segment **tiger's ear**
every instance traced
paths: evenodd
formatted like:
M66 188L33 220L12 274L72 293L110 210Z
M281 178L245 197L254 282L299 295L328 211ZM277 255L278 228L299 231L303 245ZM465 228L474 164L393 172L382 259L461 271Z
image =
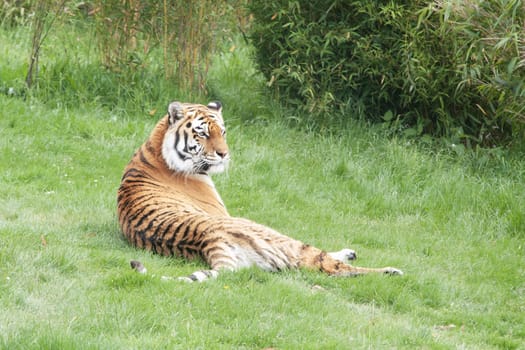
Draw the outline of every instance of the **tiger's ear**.
M222 111L222 106L221 102L217 101L212 101L206 106L209 108L217 111L220 112Z
M184 116L182 103L175 101L170 103L168 107L169 123L171 125L175 123L176 121L182 119Z

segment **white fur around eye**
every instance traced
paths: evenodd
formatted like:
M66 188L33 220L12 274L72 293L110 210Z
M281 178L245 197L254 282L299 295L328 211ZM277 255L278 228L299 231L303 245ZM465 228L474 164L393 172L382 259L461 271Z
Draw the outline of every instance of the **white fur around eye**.
M197 121L197 122L194 121L193 129L197 134L200 137L206 137L208 134L209 133L208 128L208 124L201 121Z

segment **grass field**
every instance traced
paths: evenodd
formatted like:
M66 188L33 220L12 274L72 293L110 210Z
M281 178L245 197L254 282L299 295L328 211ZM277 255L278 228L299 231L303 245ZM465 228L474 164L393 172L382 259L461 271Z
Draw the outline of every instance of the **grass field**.
M257 94L257 106L253 107L244 69L247 61L230 53L211 74L215 96L223 99L233 160L229 172L214 179L231 214L247 217L329 251L349 247L358 251L357 266L399 266L406 274L401 277L368 276L341 280L310 271L267 273L252 269L226 274L200 285L159 280L161 275L181 276L204 266L201 262L162 257L132 248L121 238L116 220L116 192L124 166L163 112L164 105L145 105L144 110L114 109L85 101L76 105L61 103L60 95L51 101L0 94L0 349L260 349L270 347L281 349L406 348L454 349L523 349L525 336L525 162L518 151L462 151L387 136L380 128L350 122L346 131L307 132L308 127L289 128L283 111L271 111L272 104ZM18 83L26 61L19 41L9 33L1 32L0 63L0 87ZM131 259L141 259L150 273L144 277L128 268ZM137 103L121 97L120 106ZM152 117L146 111L158 109ZM246 116L257 114L255 121Z

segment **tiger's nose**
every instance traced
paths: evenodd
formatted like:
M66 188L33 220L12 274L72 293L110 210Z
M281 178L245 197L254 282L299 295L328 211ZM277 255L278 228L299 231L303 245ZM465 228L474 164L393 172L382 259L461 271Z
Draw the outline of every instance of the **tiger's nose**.
M227 157L228 153L227 151L216 151L216 153L219 157L223 159Z

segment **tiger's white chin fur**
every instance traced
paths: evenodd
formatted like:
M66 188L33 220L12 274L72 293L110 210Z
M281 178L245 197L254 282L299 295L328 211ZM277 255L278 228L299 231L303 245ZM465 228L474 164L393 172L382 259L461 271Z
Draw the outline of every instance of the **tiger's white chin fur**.
M206 173L211 174L215 174L222 173L226 171L228 167L228 160L222 160L220 163L212 165L206 172Z

